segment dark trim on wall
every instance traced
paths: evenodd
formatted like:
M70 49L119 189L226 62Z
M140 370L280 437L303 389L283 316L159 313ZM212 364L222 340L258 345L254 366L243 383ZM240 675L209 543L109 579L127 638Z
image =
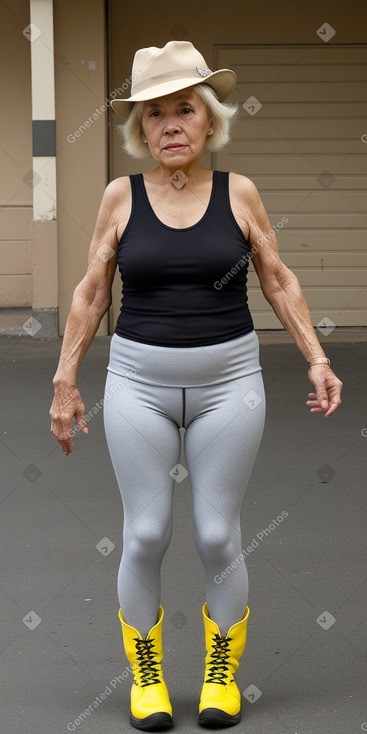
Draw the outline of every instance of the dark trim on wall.
M32 120L32 136L33 156L56 156L56 127L55 120Z

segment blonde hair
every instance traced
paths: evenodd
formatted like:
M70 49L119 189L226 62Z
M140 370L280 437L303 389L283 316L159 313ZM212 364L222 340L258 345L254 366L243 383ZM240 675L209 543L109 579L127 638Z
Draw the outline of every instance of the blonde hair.
M230 131L235 119L237 111L237 104L233 103L220 103L213 89L208 84L199 84L194 87L205 104L209 115L213 118L213 134L207 138L204 149L211 152L217 152L225 146L230 139ZM135 158L142 159L150 156L149 148L143 141L142 117L144 102L135 102L129 116L126 122L118 127L123 137L123 148L130 155Z

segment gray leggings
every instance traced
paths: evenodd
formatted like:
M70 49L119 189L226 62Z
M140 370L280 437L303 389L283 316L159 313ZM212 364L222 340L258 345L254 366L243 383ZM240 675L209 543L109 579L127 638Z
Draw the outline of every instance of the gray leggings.
M121 494L124 514L123 535L123 551L118 576L118 598L125 619L145 636L156 621L160 595L161 564L171 539L173 488L185 472L179 463L181 440L180 428L184 428L184 450L193 496L193 520L194 538L206 576L206 598L211 616L224 635L230 626L242 618L248 597L248 575L242 551L240 509L262 436L265 416L265 400L256 333L252 332L242 337L212 346L189 348L157 347L128 340L116 335L112 336L104 405L105 433L112 462ZM218 584L218 578L234 561L236 570Z

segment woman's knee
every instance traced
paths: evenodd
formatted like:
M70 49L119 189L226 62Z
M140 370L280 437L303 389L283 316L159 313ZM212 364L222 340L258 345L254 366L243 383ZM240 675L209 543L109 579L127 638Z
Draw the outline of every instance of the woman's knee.
M205 561L209 561L212 563L225 565L233 560L238 553L241 545L241 534L233 529L234 528L226 523L220 526L207 526L203 528L195 528L195 541L200 557Z
M154 523L147 521L147 522L134 523L133 527L130 526L124 530L124 554L126 550L129 556L139 560L147 558L163 558L171 539L172 531L171 522L163 526L158 523Z

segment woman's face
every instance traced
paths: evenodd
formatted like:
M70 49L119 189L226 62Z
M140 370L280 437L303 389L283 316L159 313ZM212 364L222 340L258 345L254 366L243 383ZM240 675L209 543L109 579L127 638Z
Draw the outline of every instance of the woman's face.
M213 131L213 125L203 100L193 87L169 95L145 102L143 110L142 121L143 131L152 157L161 165L173 172L179 169L184 170L197 161L202 154L206 139Z

